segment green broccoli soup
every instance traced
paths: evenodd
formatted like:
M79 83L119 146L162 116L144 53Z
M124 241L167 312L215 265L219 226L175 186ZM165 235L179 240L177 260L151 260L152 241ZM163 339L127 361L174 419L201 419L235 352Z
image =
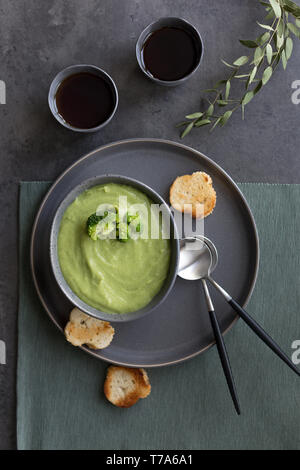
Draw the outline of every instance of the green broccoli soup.
M61 269L64 277L69 286L78 297L91 306L109 313L125 313L135 311L147 305L160 290L167 276L170 262L170 239L162 239L162 226L160 218L151 216L150 206L152 202L145 194L133 187L119 184L110 183L108 184L95 186L81 193L66 210L61 221L58 238L58 255ZM127 212L123 213L120 209L120 196L127 199ZM152 227L159 234L155 239L150 237ZM109 208L99 217L99 206ZM133 235L129 230L129 225L134 227ZM138 203L143 210L136 209Z

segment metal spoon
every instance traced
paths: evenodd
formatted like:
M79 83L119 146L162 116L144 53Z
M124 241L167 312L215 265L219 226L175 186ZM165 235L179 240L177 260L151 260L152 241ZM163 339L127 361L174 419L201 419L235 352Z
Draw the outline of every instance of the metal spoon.
M267 346L278 356L300 377L300 371L293 363L286 354L282 351L280 347L253 318L236 302L227 291L218 284L210 275L212 271L207 270L207 275L203 277L205 277L222 295L231 306L239 315L246 323ZM210 252L213 259L218 259L218 255L217 250L215 246L209 239L205 237L204 241L206 246L206 251L204 248L201 253L203 257L203 262L207 262L206 261L208 257L208 252ZM188 269L196 271L200 268L196 267L197 261L195 265L191 265ZM198 262L202 265L202 259L198 258Z
M253 318L235 301L228 292L217 283L211 276L212 269L207 271L205 276L203 272L202 256L204 255L203 262L208 259L208 252L210 252L213 260L218 258L217 250L214 244L206 237L202 237L206 247L202 247L201 256L194 258L194 262L190 264L188 268L191 276L192 276L192 272L196 273L199 272L198 262L201 266L201 270L204 275L203 277L210 281L213 286L219 291L230 305L263 342L295 372L300 377L300 371L293 363L286 354L282 351L280 347Z
M206 299L209 315L216 341L218 352L233 402L237 413L240 414L240 408L235 385L226 348L223 338L214 310L214 308L205 279L209 277L211 272L215 269L218 261L217 251L210 250L208 246L214 247L211 241L203 237L188 237L180 241L180 257L178 275L184 279L189 280L197 280L201 279ZM211 253L215 253L214 257Z

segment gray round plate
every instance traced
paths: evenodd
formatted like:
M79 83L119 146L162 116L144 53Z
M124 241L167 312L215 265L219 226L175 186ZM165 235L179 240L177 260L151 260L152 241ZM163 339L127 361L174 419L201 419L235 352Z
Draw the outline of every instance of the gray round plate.
M214 278L222 284L241 305L246 305L252 293L257 275L259 259L259 244L255 222L245 199L239 189L227 173L211 160L199 152L176 142L154 139L132 139L105 145L83 157L70 166L54 183L45 197L37 214L33 229L31 244L31 265L35 286L41 301L49 316L59 329L63 330L68 318L72 305L59 288L52 273L49 252L49 240L51 224L58 206L72 188L92 176L110 173L128 176L139 180L153 188L168 202L169 186L178 175L189 174L195 171L204 171L211 175L217 194L217 203L213 213L205 219L205 235L215 243L219 254L219 263L214 273ZM172 291L164 303L147 316L134 321L115 324L116 333L113 341L108 348L98 351L83 347L86 352L98 358L112 363L137 367L157 367L178 363L193 357L204 351L214 344L213 336L205 302L200 283L177 278ZM237 321L237 316L227 303L210 288L221 329L225 333Z

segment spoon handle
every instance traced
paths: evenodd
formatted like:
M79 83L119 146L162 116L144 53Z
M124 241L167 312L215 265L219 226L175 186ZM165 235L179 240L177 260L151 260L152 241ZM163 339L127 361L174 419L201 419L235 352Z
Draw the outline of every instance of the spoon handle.
M206 282L203 278L202 282L207 302L210 319L215 338L218 351L220 359L226 379L231 396L237 413L239 416L241 412L238 398L234 380L229 359L228 355L224 341L218 322L211 299Z
M293 363L287 355L283 352L279 346L268 334L248 313L218 284L211 278L209 280L218 291L224 296L227 301L245 322L256 334L275 354L279 357L300 377L300 371Z

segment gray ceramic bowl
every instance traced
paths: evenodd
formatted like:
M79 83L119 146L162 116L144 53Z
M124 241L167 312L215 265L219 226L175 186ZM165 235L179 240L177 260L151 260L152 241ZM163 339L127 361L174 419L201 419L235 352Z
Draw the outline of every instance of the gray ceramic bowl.
M163 86L176 86L182 84L194 74L198 68L201 62L204 50L204 45L200 34L196 28L187 21L181 18L173 17L164 17L152 23L145 28L140 35L136 44L136 56L138 64L145 75L154 82ZM198 49L198 60L192 72L180 79L171 81L167 81L156 78L146 69L143 58L143 48L146 41L152 33L164 27L175 27L183 29L192 35L195 41L196 46Z
M50 110L53 115L58 122L66 128L77 132L86 133L95 132L101 129L109 123L114 115L118 106L118 92L115 84L112 78L103 70L93 65L80 64L78 65L73 65L66 68L57 74L50 86L48 97L48 102ZM67 123L59 113L57 108L56 101L56 94L59 87L62 82L69 76L84 72L91 73L100 77L106 81L110 88L114 99L114 107L108 119L99 125L95 127L86 129L74 127Z
M89 315L102 320L121 322L135 320L149 313L164 301L171 290L176 279L180 252L178 235L174 219L169 207L160 195L148 186L134 179L128 177L116 175L105 175L94 177L83 182L72 190L61 203L56 212L52 223L50 237L50 256L53 272L56 280L59 286L67 298L77 307ZM166 214L170 216L171 252L171 256L169 272L164 284L159 292L146 307L136 311L124 314L103 312L89 305L83 301L74 293L65 280L61 271L58 257L57 246L58 236L61 219L68 206L73 202L76 197L84 191L96 185L104 184L107 183L115 183L129 185L138 189L147 195L154 203L163 205Z

